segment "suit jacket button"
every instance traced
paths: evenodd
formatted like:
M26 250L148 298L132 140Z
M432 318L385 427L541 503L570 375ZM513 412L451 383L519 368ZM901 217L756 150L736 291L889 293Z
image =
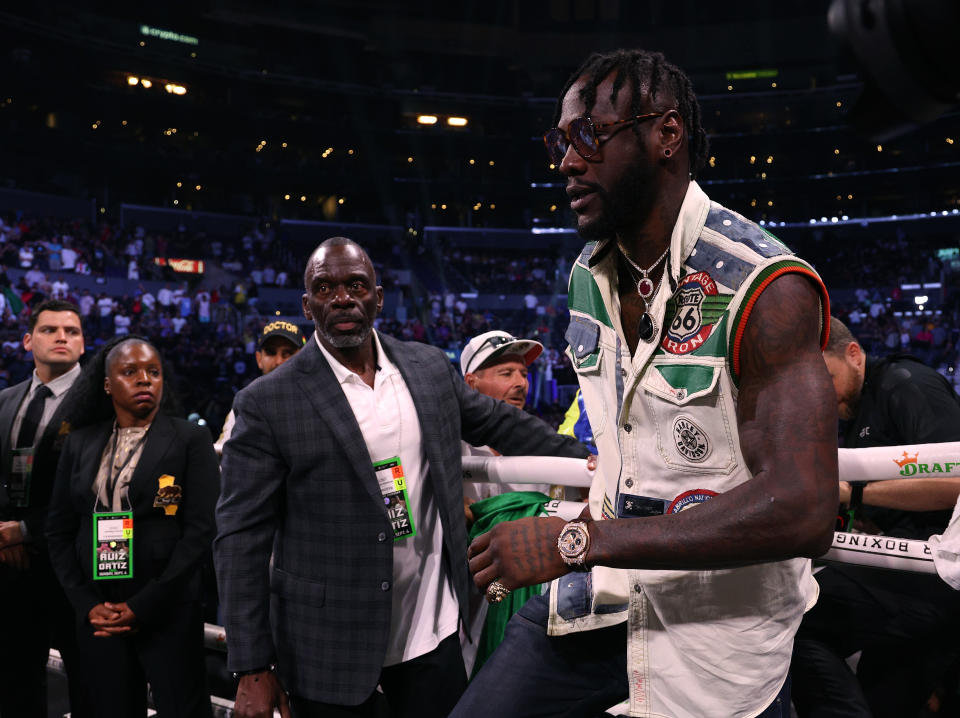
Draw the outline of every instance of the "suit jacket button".
M386 535L383 531L378 534L378 542L384 542L386 539Z
M382 591L387 592L390 588L390 582L388 581L383 581L380 586Z

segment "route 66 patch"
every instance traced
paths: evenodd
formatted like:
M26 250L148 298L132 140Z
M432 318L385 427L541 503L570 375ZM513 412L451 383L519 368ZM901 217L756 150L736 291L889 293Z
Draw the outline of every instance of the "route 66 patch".
M716 283L707 272L697 272L681 279L676 291L670 301L674 311L661 346L667 352L674 354L687 354L696 350L709 338L716 324L729 302L729 297L719 294Z

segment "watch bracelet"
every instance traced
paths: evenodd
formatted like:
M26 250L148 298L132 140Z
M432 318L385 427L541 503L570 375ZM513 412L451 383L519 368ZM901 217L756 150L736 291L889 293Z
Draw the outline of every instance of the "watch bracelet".
M276 663L271 663L254 669L251 669L231 672L231 676L235 681L245 676L266 672L276 672L277 667Z
M566 565L574 572L586 572L591 569L587 564L587 556L592 544L592 538L590 535L588 525L593 522L591 518L578 518L567 522L558 536L558 552ZM575 524L578 525L586 535L587 545L582 554L577 559L569 559L560 548L560 539L570 526Z

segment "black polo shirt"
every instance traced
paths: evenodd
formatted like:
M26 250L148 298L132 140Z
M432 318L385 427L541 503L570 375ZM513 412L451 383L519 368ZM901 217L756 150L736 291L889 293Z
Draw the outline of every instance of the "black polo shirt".
M880 359L867 357L865 376L860 403L855 418L847 424L844 440L845 448L856 448L960 441L960 399L948 381L940 374L913 357L899 354ZM861 515L876 524L888 535L926 540L932 533L941 533L952 515L950 511L928 512L911 512L864 506Z

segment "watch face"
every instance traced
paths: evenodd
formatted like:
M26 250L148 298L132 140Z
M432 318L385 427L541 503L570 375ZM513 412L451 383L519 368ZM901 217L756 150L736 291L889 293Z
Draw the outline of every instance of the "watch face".
M585 538L584 531L578 527L571 527L564 530L560 536L558 544L562 553L569 557L575 556L584 549L585 543Z

